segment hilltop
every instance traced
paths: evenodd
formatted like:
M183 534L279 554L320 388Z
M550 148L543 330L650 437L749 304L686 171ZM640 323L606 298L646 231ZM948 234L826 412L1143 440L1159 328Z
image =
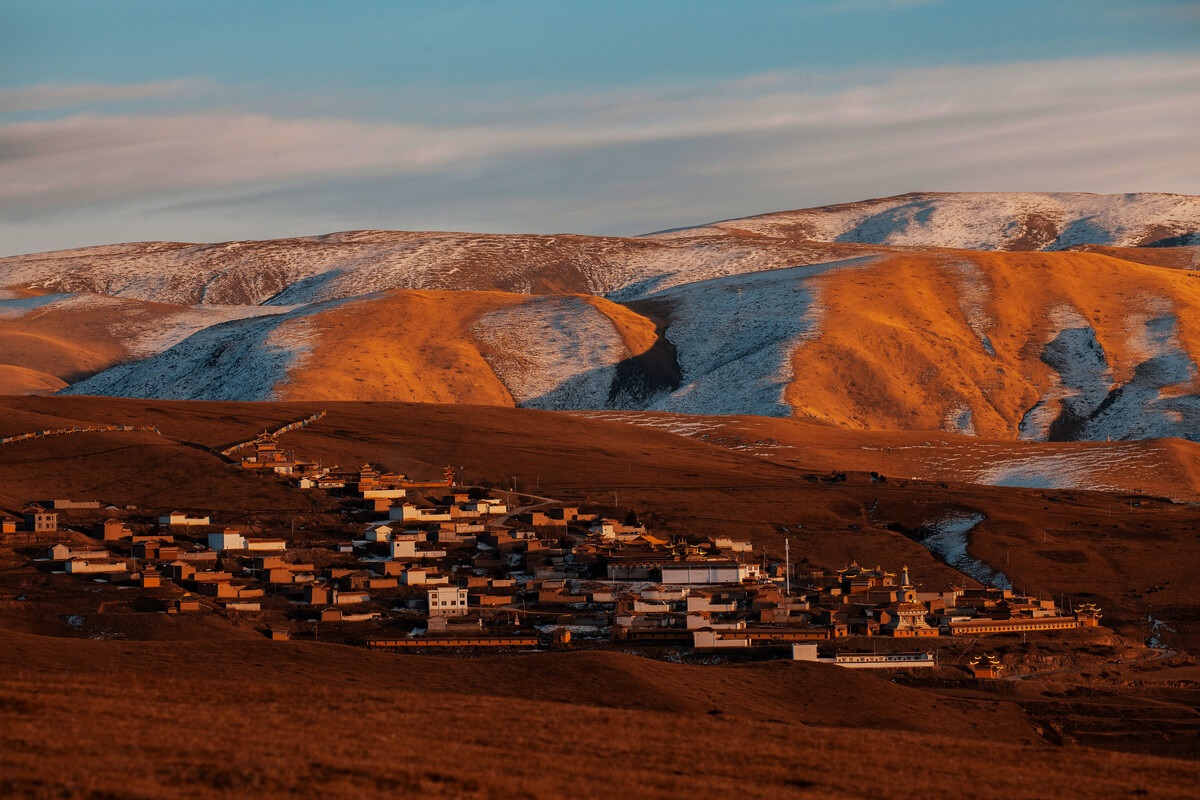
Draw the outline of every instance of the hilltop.
M1183 195L919 194L741 219L635 238L362 231L299 239L198 245L144 243L0 258L0 339L8 343L3 379L9 391L224 400L394 400L593 410L633 410L807 418L859 430L937 430L998 439L1093 441L1200 437L1200 397L1197 386L1200 247L1187 244L1200 228L1200 199Z

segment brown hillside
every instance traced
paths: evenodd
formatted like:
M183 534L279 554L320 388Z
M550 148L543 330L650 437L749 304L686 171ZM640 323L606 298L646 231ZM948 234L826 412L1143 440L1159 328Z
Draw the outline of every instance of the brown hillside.
M664 533L696 536L722 533L752 539L778 558L787 534L796 560L832 569L854 560L897 567L907 563L926 586L938 588L965 580L910 537L920 526L949 512L971 510L987 516L970 540L970 553L999 569L1028 591L1088 597L1102 605L1112 626L1140 640L1150 612L1167 619L1180 643L1200 643L1200 607L1191 588L1192 561L1179 555L1191 551L1200 535L1200 512L1194 507L1100 492L992 487L891 478L881 485L854 475L840 481L813 462L803 468L663 431L559 413L507 408L381 403L204 403L32 397L0 399L3 424L14 431L90 422L157 425L164 435L125 433L78 434L0 446L0 509L15 515L31 500L55 497L94 498L120 505L135 504L152 515L172 510L212 509L216 522L240 521L256 514L284 526L295 512L316 513L329 499L289 488L283 481L247 477L197 446L222 447L326 407L330 415L314 426L285 435L288 446L328 464L372 462L416 476L437 476L447 464L462 466L466 480L585 503L621 517L633 508Z
M1143 358L1131 337L1138 320L1154 315L1158 303L1166 302L1179 322L1178 340L1194 362L1200 359L1200 285L1185 272L1134 263L1092 253L990 253L946 251L893 255L862 269L830 272L817 279L822 303L829 309L818 336L796 349L792 362L797 377L786 393L795 413L861 429L937 429L945 426L947 414L960 406L970 409L975 432L985 437L1012 438L1023 416L1057 378L1040 357L1052 334L1051 315L1057 307L1073 308L1095 331L1118 381L1127 381ZM984 333L996 349L993 357L981 342ZM1196 391L1195 382L1180 389Z
M51 394L68 385L64 381L52 375L27 368L5 364L0 364L0 395L10 395Z
M1143 440L1120 442L1032 442L985 438L935 431L864 431L803 418L680 415L654 412L575 412L582 416L677 432L699 440L805 470L876 471L892 477L920 480L1071 489L1095 489L1163 496L1179 501L1200 501L1200 444L1178 439Z
M364 400L390 400L498 405L513 405L512 397L493 372L469 334L470 324L489 310L523 303L525 296L493 292L396 291L337 307L316 318L313 326L317 339L310 354L278 390L283 399Z
M232 641L165 647L143 643L43 641L14 636L0 683L0 789L10 796L97 797L360 796L399 791L433 797L624 797L644 793L701 797L907 797L968 794L982 782L1007 797L1123 797L1152 790L1157 797L1189 797L1199 772L1190 762L1025 743L1018 718L1002 704L939 700L880 678L832 673L833 668L786 664L729 668L681 667L648 663L627 656L571 654L463 661L372 654L331 645ZM843 724L849 714L869 727ZM692 693L697 701L672 701Z

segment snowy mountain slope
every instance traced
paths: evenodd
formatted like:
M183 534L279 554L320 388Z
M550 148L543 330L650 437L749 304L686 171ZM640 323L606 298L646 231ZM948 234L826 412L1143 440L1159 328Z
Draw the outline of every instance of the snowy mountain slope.
M794 377L791 365L792 351L802 339L816 337L823 314L812 279L829 271L865 266L874 259L864 258L714 279L671 288L643 299L669 321L665 336L675 349L681 373L681 387L649 405L654 410L710 414L751 414L767 416L789 416L791 411L784 398L786 387Z
M148 358L119 365L64 389L61 394L96 395L167 399L252 400L274 399L278 387L311 350L312 338L311 325L314 317L343 301L334 301L327 304L308 306L272 316L238 319L204 328L169 349Z
M530 294L582 293L602 295L623 290L636 294L699 279L822 261L861 250L854 245L751 241L719 231L671 241L605 237L359 231L307 238L200 245L141 243L0 258L0 287L34 288L38 293L89 293L183 305L253 305L294 306L394 289L493 290Z
M984 250L1060 250L1087 244L1123 246L1200 244L1200 197L1151 193L1115 195L1076 193L926 193L922 192L840 205L778 213L718 222L701 229L728 229L786 238L896 246L954 248ZM654 238L674 238L690 231L673 231Z
M134 243L0 258L0 287L34 287L38 293L87 293L182 305L299 305L393 289L487 289L523 293L576 292L607 295L619 301L699 280L864 255L877 246L953 247L986 250L1057 249L1082 245L1134 245L1161 242L1183 244L1200 230L1200 197L1154 194L1116 195L1010 193L922 193L835 206L770 214L636 238L376 231L355 231L302 238L195 245L163 242Z
M487 346L485 357L518 404L526 407L550 409L603 408L608 406L617 376L617 366L632 356L611 320L581 297L544 297L487 314L472 327L472 334Z
M1098 342L1095 329L1074 309L1056 309L1053 318L1059 330L1043 351L1042 359L1058 372L1058 382L1022 421L1022 438L1069 440L1130 439L1178 437L1195 439L1200 429L1200 396L1189 390L1197 375L1196 363L1179 340L1179 321L1165 298L1143 295L1134 299L1137 304L1127 319L1129 348L1136 358L1132 376L1124 382L1115 380L1104 349Z
M1186 239L1200 217L1200 198L1166 195L922 194L736 220L639 238L362 231L299 239L198 245L142 243L0 259L0 359L18 388L74 382L69 391L146 397L318 399L323 397L512 404L558 409L651 409L701 414L800 415L859 429L939 429L992 438L1093 439L1177 436L1200 440L1200 284L1192 275L1197 248L1176 247L1185 257L1161 258L1166 248L1126 251L1112 244ZM1072 246L1085 240L1096 252L983 252ZM976 251L929 249L946 244L975 246Z

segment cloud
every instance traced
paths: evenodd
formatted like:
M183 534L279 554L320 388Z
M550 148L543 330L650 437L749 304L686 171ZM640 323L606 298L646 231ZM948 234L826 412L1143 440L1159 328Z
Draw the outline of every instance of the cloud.
M0 87L0 113L8 114L22 112L43 111L104 105L177 96L191 95L207 91L211 88L206 82L194 80L180 80L132 84L42 84L28 87L10 88Z
M185 114L137 115L74 114L62 118L0 125L0 222L8 220L5 237L23 223L26 237L49 235L55 226L129 208L119 238L160 238L163 225L219 239L314 225L308 232L370 225L381 216L426 227L629 233L744 214L923 189L1136 191L1153 190L1200 193L1200 165L1194 157L1194 131L1200 128L1200 59L1180 56L1081 59L818 75L780 71L716 85L687 85L540 98L501 97L441 124L338 117L298 118L227 108ZM259 203L248 215L248 197Z

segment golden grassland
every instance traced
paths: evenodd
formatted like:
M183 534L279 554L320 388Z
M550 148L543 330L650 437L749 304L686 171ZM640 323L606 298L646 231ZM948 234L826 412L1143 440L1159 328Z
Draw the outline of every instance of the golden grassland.
M1041 359L1044 346L1052 337L1051 318L1055 308L1071 308L1094 328L1118 382L1127 381L1145 356L1137 350L1136 324L1163 311L1154 304L1165 301L1179 321L1178 334L1181 345L1194 361L1200 358L1200 331L1192 322L1200 317L1200 283L1189 272L1137 263L1100 254L1079 252L985 253L970 251L925 251L891 255L865 268L830 272L816 279L822 304L828 309L819 335L793 352L795 379L788 387L787 398L798 416L810 416L859 429L932 430L942 428L947 411L959 404L971 408L976 433L985 437L1014 438L1020 418L1053 385L1057 377ZM991 340L995 356L984 349L981 332Z
M1200 770L1195 762L1048 745L1037 740L1015 704L940 698L875 677L822 666L782 662L726 667L672 665L618 653L571 653L463 659L378 654L332 645L237 640L171 644L52 640L15 634L0 677L0 715L5 746L0 751L0 789L13 796L96 797L353 796L398 790L443 797L626 797L632 795L719 797L911 797L915 792L941 796L979 791L1010 797L1126 797L1144 791L1156 797L1190 797Z
M472 657L397 655L308 640L268 642L255 627L211 614L106 613L88 581L36 572L11 547L0 556L0 793L20 797L360 796L396 790L449 797L631 796L874 797L948 796L979 791L1014 797L1188 797L1200 772L1195 761L1151 754L1186 755L1195 740L1195 667L1185 660L1106 667L1103 661L1138 651L1128 640L1101 630L1080 639L1089 673L1025 683L972 687L952 670L901 680L818 665L778 662L713 665L671 663L622 652L590 651ZM795 560L832 568L853 559L909 569L930 587L961 578L902 532L949 508L987 513L971 551L992 561L1009 552L1006 572L1029 588L1086 593L1106 607L1106 622L1136 640L1150 604L1180 629L1174 646L1193 648L1200 640L1185 553L1195 540L1200 511L1147 498L1111 516L1112 494L1005 489L893 479L883 484L849 480L666 432L565 414L505 408L396 403L200 403L67 397L0 399L0 433L91 422L157 425L164 433L98 433L54 437L0 448L0 512L17 513L31 498L66 497L138 505L142 514L172 508L212 512L217 520L285 527L291 519L319 518L337 505L322 493L299 492L275 477L251 477L221 462L208 451L327 407L328 417L282 438L302 455L352 465L369 461L419 477L435 476L446 463L462 465L469 481L510 484L620 515L633 508L657 529L673 533L729 533L779 553L786 523ZM1032 664L1080 661L1057 639L1045 636L1025 644L1011 637L971 646L1005 649ZM66 620L75 613L119 640L85 640ZM1151 595L1133 594L1164 580L1172 585Z

